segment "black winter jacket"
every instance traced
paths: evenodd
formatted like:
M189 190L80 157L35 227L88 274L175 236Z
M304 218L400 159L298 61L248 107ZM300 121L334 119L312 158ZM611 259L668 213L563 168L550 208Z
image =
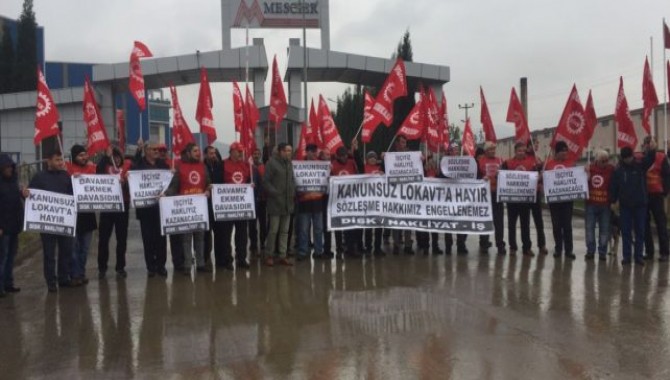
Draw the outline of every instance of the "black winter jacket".
M2 154L0 157L0 169L6 166L11 166L13 169L13 175L9 178L5 178L0 173L0 229L5 234L17 234L22 231L23 223L23 217L24 213L23 198L20 191L16 169L16 165L8 155Z

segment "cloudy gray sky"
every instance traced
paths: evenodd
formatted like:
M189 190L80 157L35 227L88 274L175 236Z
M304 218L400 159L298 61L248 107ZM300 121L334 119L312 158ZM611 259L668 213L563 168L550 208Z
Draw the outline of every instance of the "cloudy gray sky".
M641 82L644 59L651 51L650 38L653 38L653 63L655 82L659 98L663 99L662 17L670 17L670 2L663 0L518 0L511 1L476 0L331 0L331 50L389 58L406 28L411 32L415 61L451 66L451 81L444 88L448 100L450 120L459 124L464 115L457 104L476 103L470 115L479 129L479 86L483 85L499 138L513 134L513 127L505 121L510 89L524 76L529 79L529 120L531 131L556 125L573 82L577 84L583 102L592 88L597 115L611 114L614 110L619 76L623 76L626 93L631 109L641 107ZM167 56L221 49L220 1L215 0L107 1L59 0L34 0L37 23L45 28L47 60L104 63L123 62L128 59L133 39L145 42L156 56ZM232 141L231 83L214 83L215 125L223 142ZM280 60L280 70L284 69L288 38L303 36L301 31L258 30L251 30L251 38L264 37L269 60L275 52ZM179 89L180 99L192 130L198 130L194 117L198 86L186 86ZM310 95L321 93L333 99L346 87L334 84L314 84L309 86ZM0 4L0 14L17 19L23 0L3 0ZM308 31L308 46L318 47L320 43L318 31ZM233 46L244 46L244 31L233 31Z

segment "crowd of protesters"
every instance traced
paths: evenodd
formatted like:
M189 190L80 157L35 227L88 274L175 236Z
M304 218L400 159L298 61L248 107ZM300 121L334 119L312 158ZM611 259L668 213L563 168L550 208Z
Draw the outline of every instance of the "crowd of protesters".
M292 162L294 154L292 145L284 143L254 151L251 157L245 158L240 143L232 143L227 160L211 145L202 152L196 144L189 144L175 163L168 158L166 145L140 142L136 155L125 157L117 148L109 148L93 165L84 146L74 145L70 150L71 160L66 163L61 152L55 151L46 157L44 170L34 176L27 188L19 186L16 165L8 155L0 155L0 296L21 290L14 284L13 269L23 223L23 199L35 188L69 195L73 193L71 177L83 174L120 174L125 208L120 212L79 213L75 238L41 232L44 276L49 292L57 292L58 288L81 286L87 283L87 261L94 232L98 228L97 264L98 276L101 280L107 276L111 235L115 232L115 273L120 278L125 278L129 212L128 170L169 169L173 171L172 181L161 196L204 194L208 196L212 184L253 183L257 219L246 221L214 221L210 204L210 231L161 236L159 206L136 209L135 214L139 222L146 268L149 277L168 277L166 266L169 245L174 273L210 272L215 268L229 270L248 270L252 261L259 260L265 266L293 266L295 261L386 256L384 246L390 246L393 254L450 255L454 246L457 255L467 255L467 234L429 233L408 230L358 229L334 232L326 231L328 193L315 191L296 192ZM670 168L667 152L659 152L654 138L646 137L638 153L629 148L621 148L616 166L607 151L597 150L586 168L589 185L589 197L585 204L585 259L607 261L613 221L617 219L622 238L623 265L640 264L655 257L651 220L655 225L659 261L666 262L669 254L665 198L670 186ZM494 246L498 255L534 256L530 223L534 222L537 254L549 255L542 216L542 182L538 185L536 202L505 204L496 200L497 175L500 170L538 171L568 168L576 164L565 159L569 146L559 141L554 146L552 157L543 162L536 154L537 143L516 143L513 157L506 160L496 156L496 144L488 141L476 154L479 178L490 182L494 231L492 244L488 235L479 236L479 254L486 254ZM383 156L371 151L362 157L354 140L350 149L341 146L332 157L312 144L305 146L306 161L326 160L331 162L331 176L358 174L383 175ZM576 259L572 228L574 202L549 203L554 246L552 253L555 258ZM442 177L432 156L425 160L425 177ZM394 145L394 151L407 151L407 141L400 135ZM447 155L459 155L459 148L447 150ZM517 241L517 223L520 228L521 245ZM444 234L444 250L439 244Z

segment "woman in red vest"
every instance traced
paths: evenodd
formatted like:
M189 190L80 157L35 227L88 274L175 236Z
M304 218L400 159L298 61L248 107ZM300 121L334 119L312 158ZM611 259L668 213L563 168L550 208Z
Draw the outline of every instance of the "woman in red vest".
M554 202L549 204L555 246L554 257L559 258L564 250L566 258L575 259L576 257L573 251L572 226L573 207L574 201L569 201L565 202ZM545 166L545 170L552 170L569 168L574 166L573 162L567 160L568 151L568 147L566 143L562 141L557 141L554 147L554 157L548 160Z

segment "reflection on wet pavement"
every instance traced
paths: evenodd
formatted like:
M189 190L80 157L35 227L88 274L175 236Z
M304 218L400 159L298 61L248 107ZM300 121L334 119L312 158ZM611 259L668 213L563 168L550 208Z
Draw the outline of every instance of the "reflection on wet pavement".
M1 379L41 378L124 379L134 378L335 379L463 379L670 378L670 326L670 304L667 296L668 266L659 264L622 268L614 259L608 263L554 260L550 255L533 258L484 256L474 253L478 239L469 237L470 256L390 256L380 259L298 263L294 268L253 266L249 273L228 271L190 277L146 278L137 230L132 230L129 244L128 279L93 280L86 288L66 289L53 296L46 292L41 275L41 259L38 254L25 260L15 275L24 291L0 300ZM95 260L89 259L89 277L95 275ZM583 234L576 234L576 247L583 247Z

